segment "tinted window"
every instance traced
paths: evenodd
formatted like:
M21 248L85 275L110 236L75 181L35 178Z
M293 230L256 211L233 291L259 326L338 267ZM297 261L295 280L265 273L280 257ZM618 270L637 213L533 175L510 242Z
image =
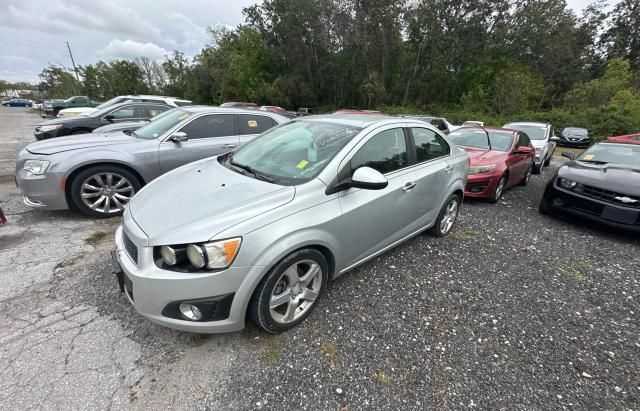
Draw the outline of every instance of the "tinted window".
M518 141L517 142L516 147L520 147L525 146L523 147L528 147L530 143L530 141L527 135L523 133L519 133Z
M576 159L580 161L598 163L602 164L609 163L629 165L637 166L640 162L640 146L633 144L608 144L596 144L585 151Z
M412 131L416 148L417 161L418 163L431 160L443 156L448 155L450 151L448 144L438 135L432 130L421 128L412 128Z
M640 135L639 136L635 136L631 138L634 140L640 140Z
M166 106L148 106L147 108L148 114L147 112L147 117L154 117L161 113L165 112L170 108Z
M244 135L259 134L267 130L276 125L276 122L272 119L270 117L258 115L249 115L244 114L238 115L239 121L239 134Z
M112 118L118 119L141 118L146 118L146 108L142 106L125 106L118 109L108 114L114 117Z
M405 137L403 130L400 128L384 131L371 138L365 145L361 147L351 160L351 167L352 171L364 166L372 168L384 174L397 170L406 166L408 161Z
M186 133L189 139L194 139L214 137L229 136L235 135L234 115L225 114L227 115L206 115L198 118L192 121L180 130Z

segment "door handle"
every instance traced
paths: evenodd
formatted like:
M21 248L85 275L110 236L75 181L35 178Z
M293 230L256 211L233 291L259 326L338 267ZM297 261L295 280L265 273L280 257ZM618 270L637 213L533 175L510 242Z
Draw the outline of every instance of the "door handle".
M408 182L403 186L402 190L406 192L408 192L412 190L416 185L416 183L414 182Z
M450 173L453 169L453 166L449 165L447 165L444 170L446 173Z

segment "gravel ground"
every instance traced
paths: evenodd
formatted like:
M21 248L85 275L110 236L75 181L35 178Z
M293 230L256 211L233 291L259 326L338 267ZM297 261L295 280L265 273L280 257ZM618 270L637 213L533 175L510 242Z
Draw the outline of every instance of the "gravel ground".
M553 172L552 168L533 178L530 187L511 189L498 205L466 201L454 231L444 240L422 235L341 277L330 287L314 313L299 328L273 338L250 326L244 332L226 335L200 336L170 330L150 323L137 314L116 287L110 268L109 252L118 218L96 223L68 212L47 213L26 209L8 174L0 172L0 198L11 223L0 227L0 274L5 280L0 288L0 408L105 409L370 409L478 408L539 409L576 408L603 409L640 409L640 272L640 242L633 238L540 215L536 210L545 182ZM37 117L0 110L0 118L12 133L0 134L0 143L28 135ZM25 267L36 256L44 262Z

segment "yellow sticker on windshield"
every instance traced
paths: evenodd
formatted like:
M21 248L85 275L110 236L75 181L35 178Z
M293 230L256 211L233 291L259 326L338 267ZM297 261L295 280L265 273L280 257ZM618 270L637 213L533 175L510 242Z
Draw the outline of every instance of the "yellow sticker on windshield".
M252 128L256 128L258 125L256 120L249 120L247 121L248 127Z
M586 155L584 158L584 160L588 160L588 161L593 159L594 157L594 155Z
M305 160L301 160L297 165L296 167L300 169L303 169L308 165L309 161Z

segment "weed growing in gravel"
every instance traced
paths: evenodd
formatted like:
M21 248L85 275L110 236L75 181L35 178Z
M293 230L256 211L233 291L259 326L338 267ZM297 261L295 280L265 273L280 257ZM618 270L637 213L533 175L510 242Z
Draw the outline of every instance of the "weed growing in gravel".
M579 281L592 281L591 277L577 270L572 268L564 269L560 267L559 266L559 270L565 274Z
M355 275L358 280L363 280L364 278L364 272L361 270L357 270L359 271L356 271Z
M105 232L99 231L92 234L83 241L88 244L94 246L96 245L106 238L107 234Z
M191 345L195 347L201 346L206 343L206 341L210 339L211 335L193 333L191 334L190 335Z
M466 231L462 234L466 237L469 238L473 238L477 237L477 233L473 231Z
M260 358L268 364L272 364L278 359L280 348L280 343L275 337L271 335L267 335L264 339L266 345L266 349L260 354Z
M332 369L336 369L336 362L337 352L336 348L331 342L327 341L321 341L320 344L320 348L323 353L328 360Z
M386 387L390 387L393 383L392 379L388 376L382 371L381 370L377 370L374 375L377 382Z

